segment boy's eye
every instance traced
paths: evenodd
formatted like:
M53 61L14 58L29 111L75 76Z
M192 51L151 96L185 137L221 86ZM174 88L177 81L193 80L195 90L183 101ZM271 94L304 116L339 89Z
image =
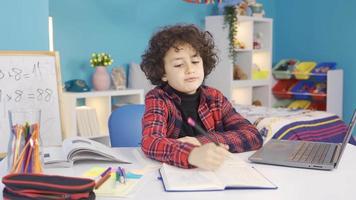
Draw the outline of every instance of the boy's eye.
M183 64L178 64L174 65L174 67L178 68L183 66Z
M192 61L193 64L197 64L201 62L199 61Z

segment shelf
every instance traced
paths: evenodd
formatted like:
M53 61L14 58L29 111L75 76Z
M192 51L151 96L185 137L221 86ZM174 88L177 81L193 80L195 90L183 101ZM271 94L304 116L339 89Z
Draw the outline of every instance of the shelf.
M245 87L262 86L269 86L271 81L272 80L266 79L268 80L234 80L233 82L233 86L234 88Z
M92 97L109 96L120 96L131 95L135 95L141 92L141 90L139 89L127 89L123 90L116 90L100 91L82 92L83 93L73 92L63 92L63 94L77 98L88 98Z
M238 20L237 24L238 28L236 39L244 45L244 49L236 48L234 52L237 60L233 60L229 51L229 33L228 29L224 24L224 16L207 16L205 23L206 30L213 35L220 61L217 65L215 70L208 76L205 83L221 91L231 102L235 103L251 105L253 101L258 100L265 106L270 107L272 104L272 93L271 91L272 79L271 70L272 72L273 20L268 18L245 16L237 16ZM234 77L241 77L245 78L245 74L247 80L234 80ZM260 49L252 49L257 42ZM256 71L267 72L265 73L256 74Z
M108 119L112 111L115 107L114 105L118 103L121 104L144 104L144 93L143 89L127 89L123 90L96 91L79 93L71 92L61 92L62 99L61 103L62 103L61 109L63 114L62 120L64 129L63 130L63 138L71 137L78 135L77 120L76 108L80 100L84 99L85 105L90 107L95 108L98 120L100 130L101 131L94 136L90 136L90 138L99 138L103 137L108 136Z
M319 97L326 98L327 94L326 96L326 93L322 94L313 93L309 93L305 92L307 93L295 92L273 92L273 94L286 95L299 95L306 96L315 97ZM294 99L292 98L280 98L283 99Z

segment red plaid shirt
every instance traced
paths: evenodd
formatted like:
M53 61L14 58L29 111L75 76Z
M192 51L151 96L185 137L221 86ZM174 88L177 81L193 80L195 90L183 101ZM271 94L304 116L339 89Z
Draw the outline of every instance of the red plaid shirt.
M143 134L141 147L144 153L150 158L183 168L190 168L194 167L188 163L188 157L190 153L196 146L176 140L178 138L182 124L182 119L180 111L176 107L174 102L180 104L181 99L168 84L161 87L157 87L146 94L145 103L145 112L142 120L143 130ZM230 152L241 152L255 150L262 146L262 138L257 129L252 125L248 121L235 111L231 104L223 94L217 90L207 86L201 86L201 90L200 101L198 109L198 114L208 133L212 137L220 143L228 145ZM201 144L212 142L204 135L200 135L196 137Z

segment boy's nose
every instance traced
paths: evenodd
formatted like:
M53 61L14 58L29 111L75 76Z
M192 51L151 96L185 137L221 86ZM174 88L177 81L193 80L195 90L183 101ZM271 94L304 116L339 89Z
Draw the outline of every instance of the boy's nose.
M186 73L188 73L189 74L194 72L194 68L193 68L192 64L187 64Z

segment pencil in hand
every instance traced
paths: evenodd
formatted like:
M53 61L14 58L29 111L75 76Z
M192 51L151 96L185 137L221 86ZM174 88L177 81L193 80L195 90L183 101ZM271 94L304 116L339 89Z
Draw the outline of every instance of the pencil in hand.
M209 140L213 142L218 146L219 146L219 143L212 138L205 130L201 127L190 117L188 117L187 122L188 124L197 130L200 134L205 135L208 139L209 137Z

